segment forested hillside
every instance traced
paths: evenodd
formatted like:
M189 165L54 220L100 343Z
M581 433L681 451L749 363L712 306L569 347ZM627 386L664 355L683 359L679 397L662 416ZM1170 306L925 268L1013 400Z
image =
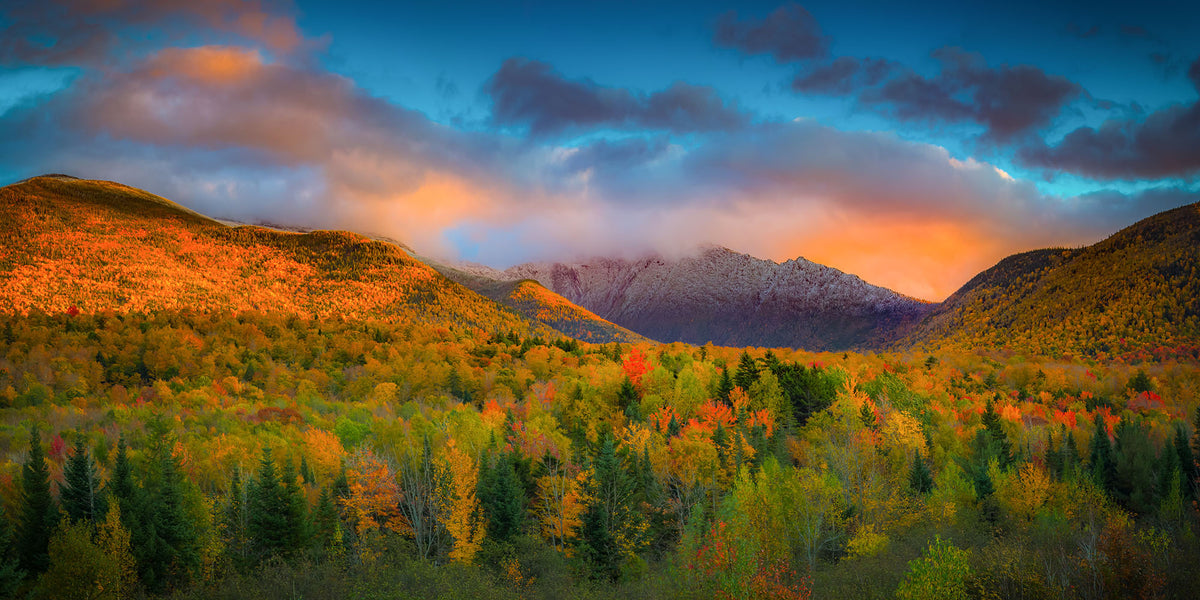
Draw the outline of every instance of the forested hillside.
M1200 204L1191 204L1150 217L1114 234L1106 240L1085 248L1039 250L1011 256L974 278L928 315L905 341L909 343L929 342L931 347L946 343L977 347L1003 347L1049 355L1136 359L1179 354L1200 357Z

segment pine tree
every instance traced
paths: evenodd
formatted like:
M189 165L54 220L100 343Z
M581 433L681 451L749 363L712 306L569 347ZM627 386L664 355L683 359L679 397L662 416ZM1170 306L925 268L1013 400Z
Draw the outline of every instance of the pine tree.
M151 496L152 500L149 504L152 510L156 569L154 578L145 580L150 587L157 590L174 589L187 585L198 572L200 565L200 553L198 536L192 520L187 514L185 506L185 480L177 460L169 451L157 457L161 480Z
M732 379L727 368L723 368L716 392L716 399L720 402L728 406L732 406L730 396L733 390L734 386Z
M21 568L31 574L43 573L49 564L48 546L51 535L58 521L58 510L51 495L48 466L38 430L36 426L30 430L30 447L27 459L22 470L22 507L18 543L18 554Z
M1047 469L1054 479L1061 480L1063 476L1063 456L1061 451L1055 447L1052 433L1047 432L1044 460Z
M84 436L80 435L76 437L73 455L69 458L64 467L64 484L60 491L60 500L64 511L70 519L94 522L104 517L107 513L107 501L96 466L85 444Z
M1080 457L1078 447L1072 431L1066 431L1066 439L1061 448L1062 462L1062 469L1064 474L1064 478L1075 476L1080 462Z
M759 379L759 367L755 360L750 356L748 352L743 351L739 360L739 365L733 380L735 386L740 387L747 392L753 384Z
M921 494L926 494L933 490L933 479L929 468L921 456L918 453L914 458L909 474L909 487L914 493Z
M876 416L874 411L868 402L864 401L860 410L860 417L865 427L873 431L878 431L879 427Z

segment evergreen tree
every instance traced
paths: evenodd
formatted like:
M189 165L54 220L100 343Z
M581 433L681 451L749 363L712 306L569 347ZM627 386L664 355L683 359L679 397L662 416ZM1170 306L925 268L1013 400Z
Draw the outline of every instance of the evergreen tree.
M517 476L512 459L508 453L499 453L479 479L479 488L478 496L487 519L487 536L498 542L508 542L522 531L525 512L525 499L524 490Z
M48 546L51 535L58 521L58 510L51 495L48 466L38 430L36 426L30 430L30 446L28 456L22 470L22 512L19 525L18 554L21 568L32 575L43 572L49 565Z
M921 494L926 494L933 490L933 479L929 468L924 459L918 453L915 457L909 472L909 487L914 493Z
M251 560L259 560L273 554L281 554L287 549L291 536L288 520L289 504L280 481L272 456L271 450L268 446L263 451L258 472L249 489L247 507L247 531L251 549Z
M986 409L981 419L986 430L994 443L995 455L1001 468L1006 469L1013 464L1014 458L1012 446L1001 424L999 415L995 412L993 403L990 398L986 404Z
M641 518L632 508L635 501L636 483L629 473L625 458L617 453L612 435L605 434L600 443L593 461L593 475L589 483L589 495L591 500L584 515L581 531L582 537L582 554L593 569L596 578L614 580L618 577L624 560L617 542L618 538L634 548L640 546Z
M1111 493L1114 489L1116 480L1115 463L1112 456L1112 449L1103 417L1098 412L1094 418L1094 431L1089 449L1089 469L1093 479L1099 487Z
M1179 423L1176 427L1173 448L1180 469L1183 493L1190 500L1194 494L1193 482L1197 480L1197 465L1188 445L1187 436L1183 424Z
M322 552L329 552L335 550L341 541L341 535L340 518L333 497L328 488L322 488L313 517L313 541L318 550Z
M632 406L636 406L638 399L638 393L629 376L626 376L620 385L617 395L617 403L622 412L626 412Z
M150 576L143 575L143 580L153 590L159 591L178 588L186 585L199 571L201 561L198 534L185 506L187 481L181 471L180 465L167 446L168 450L151 453L158 464L159 483L150 491L149 500L145 505L152 519L152 541L149 554L143 554L143 562L149 566Z
M78 435L76 439L73 455L68 459L64 467L64 484L60 491L60 500L64 511L71 520L85 520L91 522L102 519L107 513L107 502L96 466L86 446L83 435Z
M745 391L749 391L751 386L759 379L759 367L755 360L750 356L748 352L743 351L740 357L738 367L733 380L735 385Z
M716 399L720 402L728 406L732 406L730 396L734 387L734 384L727 368L722 368L722 371L716 392Z
M247 524L247 495L241 476L241 468L235 468L231 477L229 493L222 517L222 526L226 551L235 567L244 569L248 563Z
M1078 468L1080 461L1080 457L1078 447L1072 431L1066 431L1066 439L1061 448L1063 478L1070 477L1074 477ZM1066 426L1063 426L1064 431Z
M0 503L0 598L13 598L17 588L24 578L25 572L20 569L18 560L13 551L13 534L2 503Z
M1063 477L1063 454L1060 449L1055 447L1054 441L1052 433L1047 432L1046 443L1044 458L1044 462L1049 472L1054 479L1061 480Z
M297 473L291 461L286 461L281 472L282 487L281 491L284 499L286 536L287 544L283 549L283 554L291 554L297 550L308 546L311 535L311 525L309 521L308 508L302 487L297 481Z
M1129 509L1140 514L1149 514L1157 505L1155 471L1156 463L1155 452L1146 430L1139 421L1121 419L1116 432L1116 441L1113 453L1115 477L1115 490L1117 499Z
M299 475L302 483L309 485L316 483L314 475L305 455L302 455L300 464Z
M133 499L134 487L132 467L127 454L127 448L125 438L123 434L118 438L117 453L113 465L113 473L110 479L109 488L115 500L122 505L122 511L126 510L125 504L129 504ZM127 519L128 515L123 511L122 518Z

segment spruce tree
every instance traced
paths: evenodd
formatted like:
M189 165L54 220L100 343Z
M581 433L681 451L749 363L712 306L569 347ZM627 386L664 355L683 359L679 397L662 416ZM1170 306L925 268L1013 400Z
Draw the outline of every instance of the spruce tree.
M19 528L18 553L21 568L32 575L43 572L49 564L48 549L49 540L58 520L58 510L51 494L48 467L39 432L36 426L30 430L30 446L28 456L22 470L22 511Z
M286 461L281 472L282 492L284 500L287 544L282 550L282 554L291 554L302 548L307 547L311 534L311 525L309 520L308 507L302 487L297 481L297 473L291 461Z
M313 517L313 545L321 552L328 552L336 548L340 541L340 520L334 500L329 488L322 488L318 500Z
M251 546L253 559L261 559L273 554L281 553L288 547L290 535L288 524L288 504L271 453L270 447L264 449L258 472L249 489L248 498L248 536Z
M240 568L246 567L248 562L247 531L247 512L245 488L241 478L241 468L235 468L231 477L229 494L223 511L222 522L226 552L235 567Z
M518 479L512 459L508 453L498 454L480 478L479 498L487 519L488 538L501 542L507 542L520 533L523 527L525 499L523 488Z
M1197 465L1189 447L1186 433L1183 424L1179 423L1176 427L1174 442L1174 448L1180 467L1184 493L1187 498L1191 499L1194 494L1194 488L1193 484L1197 478Z
M630 407L635 406L639 400L637 390L629 376L626 376L620 385L617 395L617 403L622 412L628 411Z
M128 457L125 438L123 434L118 438L117 453L113 465L113 473L110 479L109 488L114 498L122 508L122 519L127 519L128 515L124 512L128 503L132 501L134 493L134 485L131 464Z
M64 484L60 492L60 500L64 511L71 520L85 520L92 523L102 519L107 513L107 501L95 463L88 450L83 436L79 434L76 438L73 455L69 458L64 467Z

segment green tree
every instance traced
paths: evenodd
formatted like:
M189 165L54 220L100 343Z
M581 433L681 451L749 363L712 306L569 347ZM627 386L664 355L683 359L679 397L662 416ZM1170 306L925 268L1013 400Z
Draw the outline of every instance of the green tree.
M752 385L759 379L759 366L755 360L750 356L748 352L743 351L739 359L739 364L733 379L734 385L741 388L746 391L750 390Z
M986 409L981 420L994 445L995 455L1001 468L1006 469L1012 464L1014 459L1012 446L1002 426L999 415L995 411L993 402L990 398L986 404Z
M84 436L77 435L73 453L64 466L64 484L60 490L60 500L64 511L68 517L74 520L85 520L93 523L107 514L107 501L96 465L86 446Z
M479 482L479 498L486 516L488 537L499 542L505 542L510 540L521 532L525 514L525 501L524 490L519 481L509 453L500 453L492 460L490 465L481 476Z
M1094 430L1089 449L1089 467L1091 475L1097 486L1111 493L1115 489L1116 475L1115 462L1112 455L1112 446L1108 436L1107 429L1102 415L1097 413L1094 418Z
M13 533L2 503L0 503L0 598L12 598L24 578L25 572L20 569L19 563L13 551Z
M248 515L246 486L242 482L240 468L235 468L231 477L229 493L227 497L221 521L227 555L235 567L244 568L248 565L249 551L247 535L248 523Z
M42 573L49 565L48 548L51 535L57 525L59 514L50 490L49 471L38 428L34 427L30 432L30 446L28 456L22 470L22 511L19 528L18 553L21 568L31 574Z
M281 472L282 493L285 504L285 525L287 533L287 544L283 551L287 554L308 546L311 536L311 524L309 520L308 507L303 490L297 479L297 474L292 462L287 460Z
M49 542L49 552L50 560L46 572L41 575L33 594L34 598L52 600L89 600L114 596L110 591L122 589L123 574L118 558L107 553L93 541L91 524L83 520L75 521L63 521Z
M933 490L933 480L931 472L924 459L919 454L915 457L910 469L908 479L910 488L914 493L921 494L926 494Z
M730 396L735 386L729 373L727 368L722 368L721 374L715 394L716 399L720 402L731 406L731 401Z
M968 598L967 583L971 570L968 561L969 553L937 537L922 556L909 562L909 570L896 592L897 600L923 600L927 599L950 600L964 600Z
M289 504L273 459L271 450L268 446L263 451L257 474L249 487L247 509L247 531L253 562L274 554L284 554L292 537L288 521Z

